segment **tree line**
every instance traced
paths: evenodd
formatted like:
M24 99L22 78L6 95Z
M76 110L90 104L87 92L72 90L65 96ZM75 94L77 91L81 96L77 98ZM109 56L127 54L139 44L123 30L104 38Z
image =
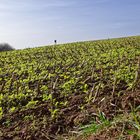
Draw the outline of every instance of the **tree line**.
M5 51L11 51L15 49L10 45L7 43L0 43L0 52Z

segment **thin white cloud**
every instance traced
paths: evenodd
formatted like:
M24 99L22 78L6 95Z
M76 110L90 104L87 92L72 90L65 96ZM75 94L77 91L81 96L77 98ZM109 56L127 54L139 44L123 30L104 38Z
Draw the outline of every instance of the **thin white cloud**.
M60 8L69 7L74 5L77 3L73 0L72 1L60 0L41 0L43 1L27 0L22 1L16 0L0 0L1 4L0 5L0 18L2 19L2 23L7 21L10 20L12 24L14 21L12 20L16 19L17 21L15 22L28 22L31 20L35 21L38 19L34 18L37 16L39 21L51 21L58 20L62 19L62 16L60 15L55 16L54 11L57 9L55 8ZM44 14L41 13L45 13L46 16L44 18Z
M76 1L64 1L66 0L59 1L54 0L46 2L42 1L43 2L39 1L32 1L24 0L24 3L23 1L19 1L15 0L16 1L5 1L1 2L0 7L0 11L6 11L8 10L13 11L11 10L15 11L22 10L20 11L25 10L34 10L46 8L54 8L61 7L59 8L64 7L68 7L76 4Z
M107 3L111 1L114 1L112 0L95 0L93 1L97 4Z

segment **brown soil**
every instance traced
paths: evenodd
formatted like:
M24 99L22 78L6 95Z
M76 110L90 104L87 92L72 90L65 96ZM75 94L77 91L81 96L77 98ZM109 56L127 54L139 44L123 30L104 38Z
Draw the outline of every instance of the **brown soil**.
M119 96L114 94L114 96L112 95L104 94L102 93L98 95L94 101L94 102L87 103L85 100L86 94L71 96L68 98L69 102L67 107L61 109L57 115L57 118L53 119L51 118L51 114L49 110L49 105L50 104L46 103L41 104L41 103L34 108L25 110L21 110L14 113L8 114L4 116L0 120L0 140L47 140L51 139L51 140L56 138L56 135L66 133L70 130L71 130L76 126L80 124L88 124L94 117L98 122L98 116L99 110L105 114L106 118L111 119L120 114L128 113L132 111L132 106L134 108L140 105L140 90L138 90L133 92L129 91L125 92ZM121 131L121 124L118 125L120 125L119 129L116 130L116 128L110 128L107 132L107 130L100 133L95 136L91 136L86 140L112 140L116 138ZM128 139L133 139L131 138L133 137L128 135ZM82 110L81 107L85 107Z

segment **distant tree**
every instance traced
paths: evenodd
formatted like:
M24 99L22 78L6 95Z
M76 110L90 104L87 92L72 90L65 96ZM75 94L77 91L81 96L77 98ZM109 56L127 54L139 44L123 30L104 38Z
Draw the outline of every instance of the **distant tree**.
M11 51L15 49L10 45L7 43L0 43L0 52L5 51Z

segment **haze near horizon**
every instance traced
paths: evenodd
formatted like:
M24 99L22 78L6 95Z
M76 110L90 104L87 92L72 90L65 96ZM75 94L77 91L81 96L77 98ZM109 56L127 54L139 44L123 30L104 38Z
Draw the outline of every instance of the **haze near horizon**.
M0 43L4 42L8 43L17 49L22 49L28 47L33 47L53 44L55 39L60 43L73 42L77 41L92 40L119 37L136 35L140 35L140 15L139 17L140 9L140 1L138 0L85 0L70 0L72 1L64 0L20 0L0 0Z

